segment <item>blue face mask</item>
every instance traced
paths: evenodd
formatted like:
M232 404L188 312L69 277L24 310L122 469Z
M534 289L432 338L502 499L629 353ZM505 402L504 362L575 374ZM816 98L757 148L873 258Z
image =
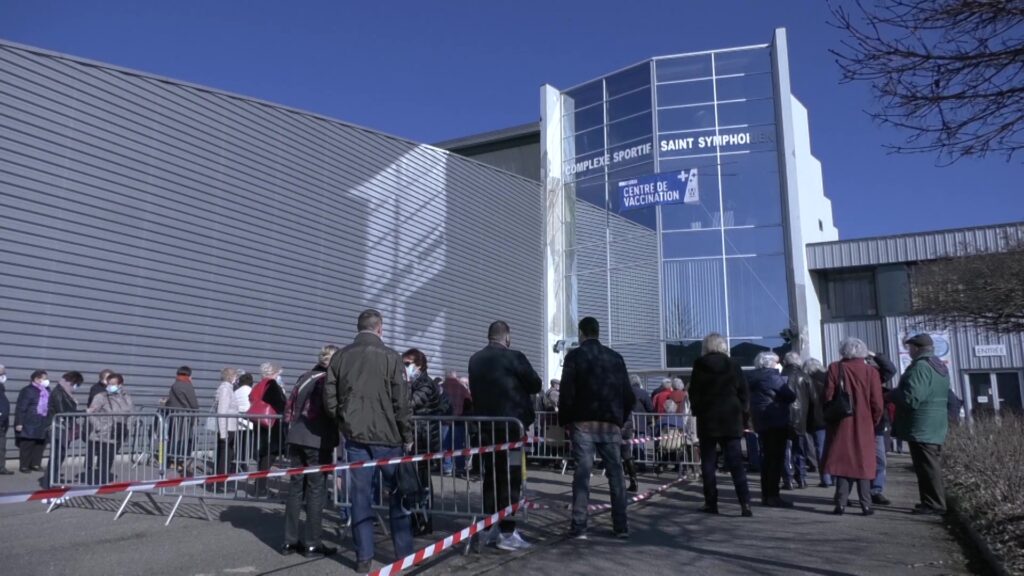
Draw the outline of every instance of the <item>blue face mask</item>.
M119 392L121 386L113 384L110 384L106 386L106 390L108 394L115 394Z
M410 364L405 367L408 380L411 381L415 380L419 376L419 371L415 364Z

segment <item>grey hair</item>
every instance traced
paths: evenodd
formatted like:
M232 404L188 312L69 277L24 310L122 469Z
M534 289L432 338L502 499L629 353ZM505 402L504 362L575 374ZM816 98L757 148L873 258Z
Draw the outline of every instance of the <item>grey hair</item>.
M661 387L665 389L671 389L672 383L672 379L667 377L663 378L661 383Z
M868 357L868 348L865 342L858 338L850 337L843 340L840 345L840 355L845 359L860 359Z
M784 366L791 366L800 367L803 362L800 354L794 351L790 351L784 355L782 362Z
M639 375L635 374L631 374L629 378L630 382L631 385L636 386L642 386L642 380Z
M220 377L222 382L227 382L232 383L239 376L241 371L239 369L231 367L224 367L220 373Z
M6 367L2 364L0 364L0 372L4 372L6 371Z
M678 410L678 406L675 401L671 400L667 400L664 405L665 411L667 413L676 413Z
M803 365L803 369L807 374L811 374L821 372L825 372L825 368L822 362L815 358L809 358Z
M684 385L683 380L677 377L672 379L672 388L675 390L683 390L685 386Z
M338 346L331 344L329 344L322 347L318 355L318 362L322 365L327 365L330 361L334 354L340 350Z
M271 362L265 362L260 365L261 376L268 377L281 372L281 367L279 364Z
M728 355L729 351L728 345L726 340L720 333L710 333L702 340L702 355L706 355L710 353L720 353Z
M754 363L755 367L760 368L774 368L778 365L779 357L773 352L769 351L759 352L755 358Z
M454 379L458 379L458 373L457 369L451 368L446 371L446 377L449 378Z

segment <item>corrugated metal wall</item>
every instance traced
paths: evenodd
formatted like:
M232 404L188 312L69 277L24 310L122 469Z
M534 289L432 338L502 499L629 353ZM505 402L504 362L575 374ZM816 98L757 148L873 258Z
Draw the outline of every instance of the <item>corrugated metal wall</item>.
M419 346L428 354L435 376L447 365L464 370L470 355L485 343L487 324L500 317L512 323L514 344L540 369L544 360L543 205L539 184L446 152L317 116L227 94L0 43L0 320L0 362L9 366L8 396L13 399L33 369L46 368L54 382L64 370L80 370L90 383L104 366L123 372L137 403L153 403L165 393L179 364L192 365L203 405L208 407L220 368L235 365L254 372L261 361L280 361L291 378L311 366L322 343L351 341L357 312L372 305L385 316L385 340L396 348Z
M1002 225L921 233L898 236L858 239L807 245L808 267L813 270L851 267L920 261L940 258L973 252L992 252L1004 249L1009 241L1024 241L1024 222Z
M889 358L895 360L896 356L889 354L884 335L884 328L881 320L867 320L863 321L849 321L823 322L823 347L825 357L823 361L826 365L840 359L840 345L843 339L850 337L859 338L865 342L870 350L887 354Z

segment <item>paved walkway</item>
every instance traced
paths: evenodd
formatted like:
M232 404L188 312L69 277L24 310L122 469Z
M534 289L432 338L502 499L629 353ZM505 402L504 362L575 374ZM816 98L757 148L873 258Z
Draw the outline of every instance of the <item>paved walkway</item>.
M807 574L822 575L875 574L970 574L961 550L937 518L921 518L908 514L916 492L908 458L893 458L889 494L895 503L867 519L855 513L841 518L831 516L831 491L817 488L787 493L798 504L794 510L779 510L756 507L754 519L740 518L726 478L722 477L722 517L700 514L700 482L688 484L630 508L632 540L621 542L601 535L610 531L608 513L596 517L592 524L594 536L588 541L566 540L566 512L532 512L523 533L538 545L529 551L510 554L491 549L467 556L451 552L412 573L453 575L513 573L544 574ZM338 558L314 560L279 556L275 550L281 539L283 512L281 507L225 504L212 505L215 522L205 521L197 504L186 504L170 527L163 527L163 519L136 508L114 523L117 500L92 497L48 515L40 502L0 507L0 563L4 574L98 576L145 573L155 575L220 575L259 574L332 575L352 573L351 542L345 539ZM570 477L536 469L530 473L530 489L542 502L568 502ZM0 491L32 489L34 478L0 476ZM595 502L606 502L605 480L595 475ZM645 478L645 489L668 479ZM464 523L439 523L438 529L453 529ZM391 553L381 536L381 558Z

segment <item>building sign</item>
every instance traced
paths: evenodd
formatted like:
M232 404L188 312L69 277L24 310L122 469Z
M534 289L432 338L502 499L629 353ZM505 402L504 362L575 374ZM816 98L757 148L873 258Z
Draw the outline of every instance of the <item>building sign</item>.
M658 205L678 203L695 204L699 203L698 170L694 169L654 174L621 182L617 185L621 199L619 213Z
M659 140L659 149L662 153L679 151L702 150L709 148L717 148L748 147L754 145L775 144L775 134L768 129L752 133L744 131L684 137L674 136L662 136Z
M1006 356L1007 353L1005 345L1000 344L998 345L975 345L974 350L975 356L980 357L997 357Z
M652 154L653 146L651 142L619 149L573 162L568 162L563 166L564 177L575 176L581 178L588 173L597 169L607 167L611 168L616 164L627 162L633 162Z

